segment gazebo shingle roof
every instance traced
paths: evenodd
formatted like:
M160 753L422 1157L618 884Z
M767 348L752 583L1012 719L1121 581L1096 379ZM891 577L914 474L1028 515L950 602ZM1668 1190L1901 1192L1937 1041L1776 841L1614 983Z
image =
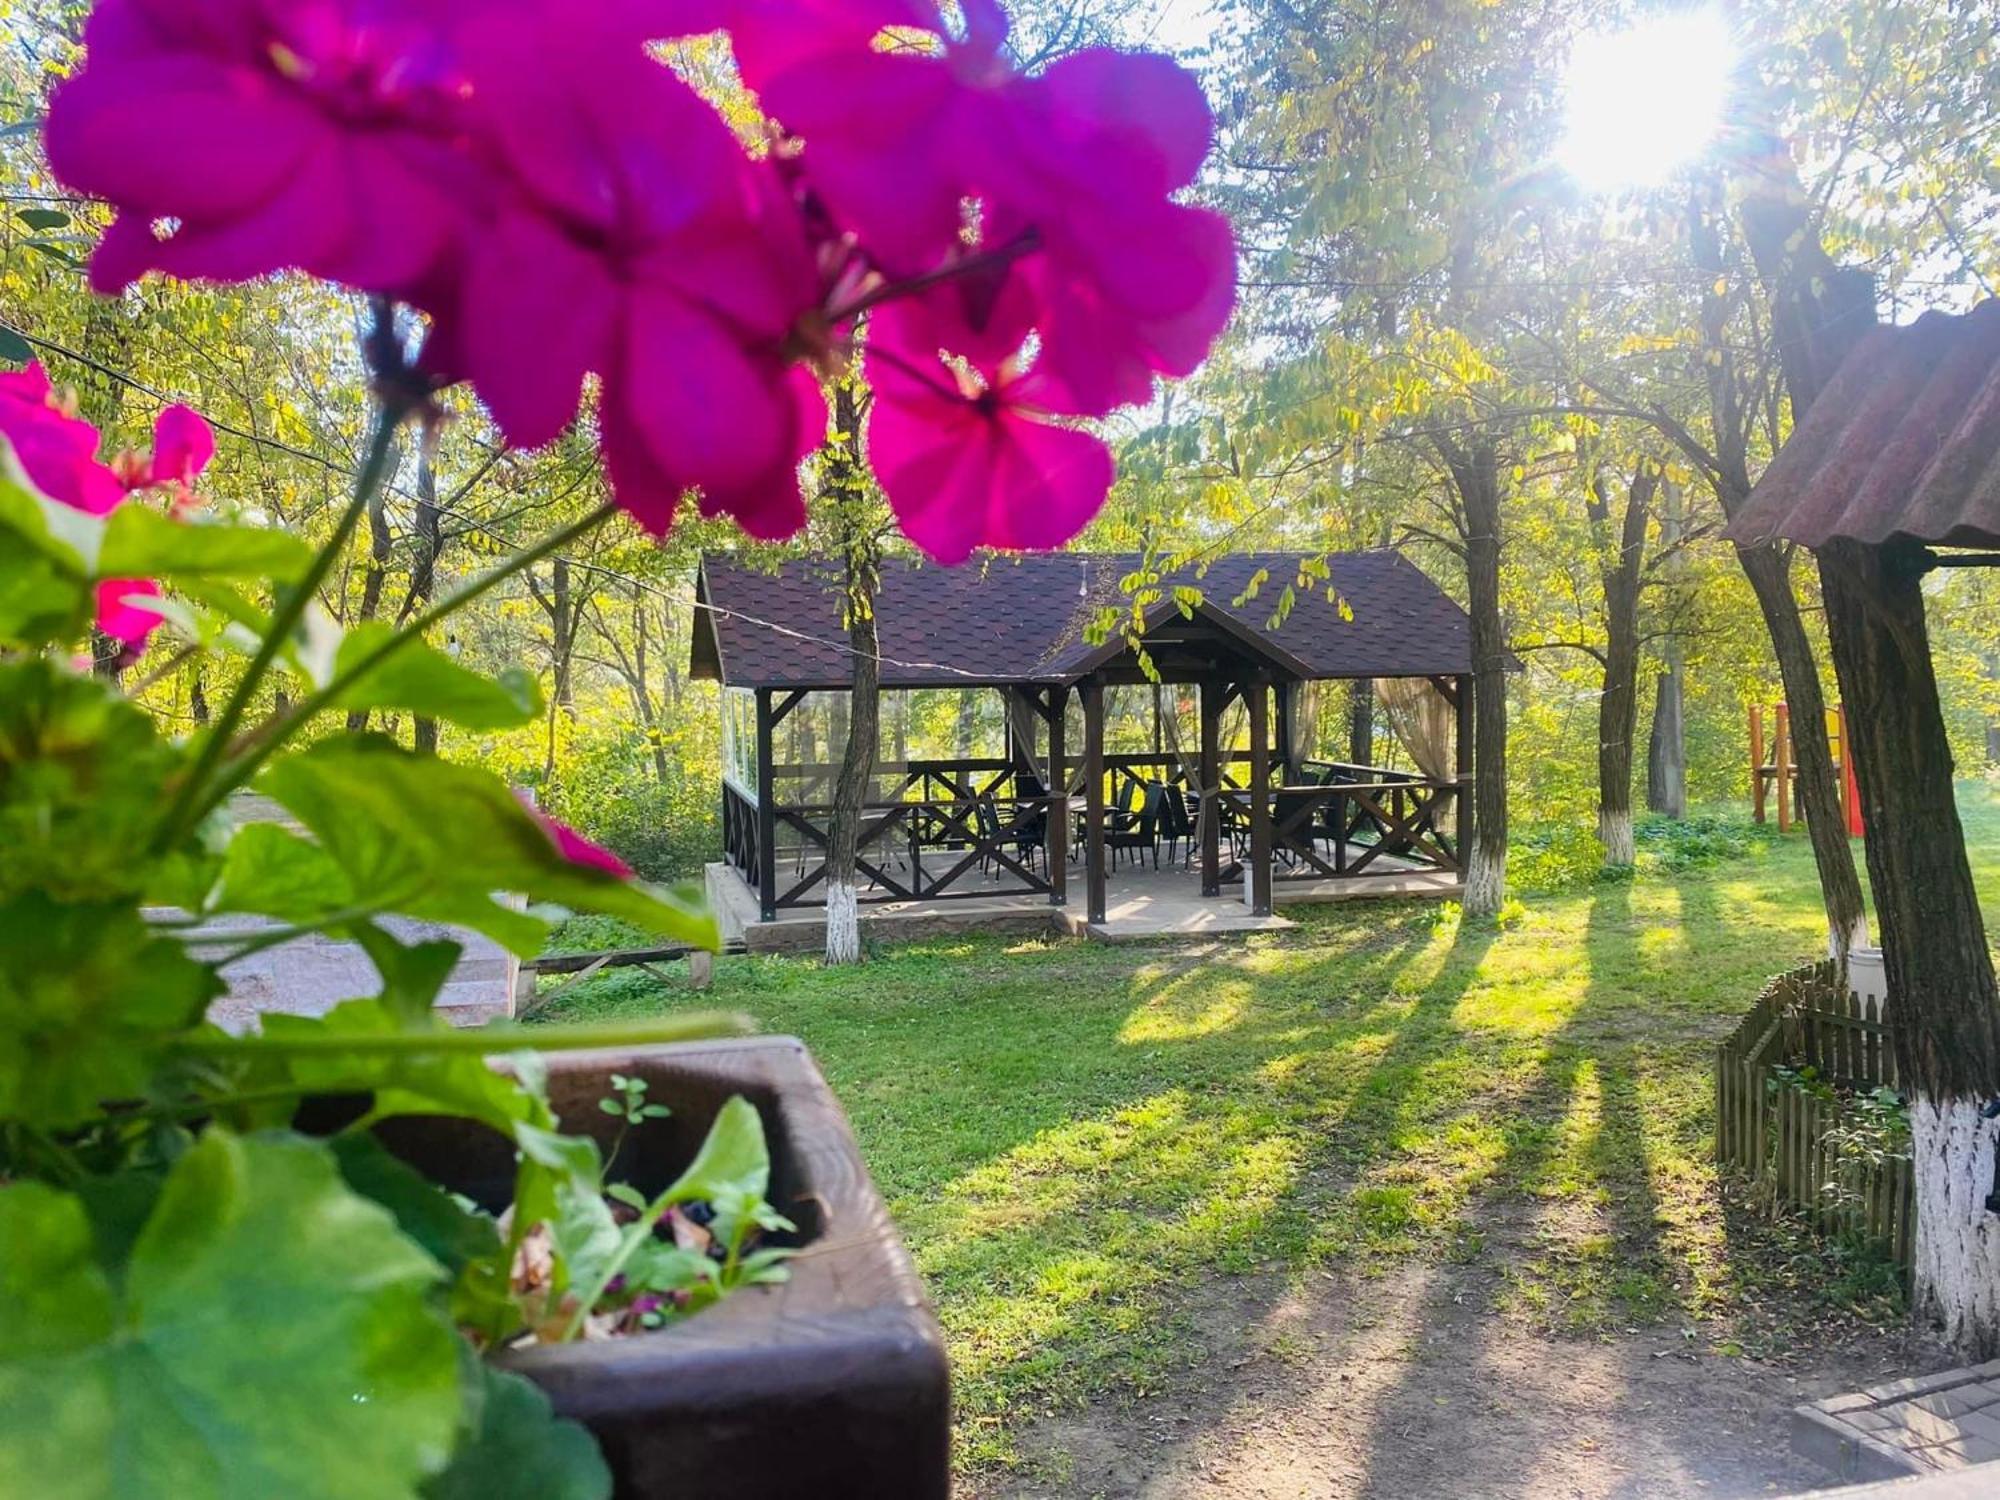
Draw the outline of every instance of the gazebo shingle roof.
M902 558L885 562L876 601L884 688L962 687L983 684L1070 682L1096 666L1108 649L1087 643L1085 629L1101 607L1127 603L1119 581L1141 565L1137 554L990 555L954 569ZM1280 591L1312 553L1231 554L1166 580L1200 588L1211 621L1280 670L1315 678L1454 676L1472 671L1468 620L1463 610L1407 559L1389 550L1325 555L1331 582L1300 590L1284 623L1270 624ZM841 573L826 563L799 559L767 572L714 555L702 560L692 655L692 674L728 685L790 689L844 687L852 680L840 607ZM1149 628L1179 618L1170 594L1149 614ZM1261 568L1269 574L1257 597L1236 603Z

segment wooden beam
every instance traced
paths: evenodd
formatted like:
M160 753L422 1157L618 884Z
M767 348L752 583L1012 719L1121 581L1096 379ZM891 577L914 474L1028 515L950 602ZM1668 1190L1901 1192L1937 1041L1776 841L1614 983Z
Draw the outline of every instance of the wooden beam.
M1222 711L1222 684L1212 680L1201 683L1199 698L1200 734L1200 812L1197 819L1201 845L1201 889L1204 897L1214 897L1220 894L1219 834L1221 817L1220 797L1219 724Z
M763 921L773 921L777 914L776 867L776 811L774 781L774 732L776 721L773 711L773 691L767 687L756 690L756 736L758 883L760 914ZM795 694L789 702L794 703L803 695Z
M790 692L782 699L778 701L771 714L771 723L774 728L781 723L808 695L808 689L798 689Z
M1471 676L1462 676L1456 681L1455 720L1455 768L1458 784L1455 830L1456 854L1461 870L1467 867L1475 835L1473 782L1475 737L1477 732L1474 714L1473 682Z
M1272 913L1272 850L1269 686L1259 679L1245 684L1251 742L1251 798L1249 867L1246 873L1253 915L1266 916Z
M1095 676L1082 683L1085 724L1085 761L1087 897L1087 920L1093 924L1105 921L1107 901L1106 882L1106 853L1104 837L1104 718L1103 683Z
M1279 784L1290 785L1297 780L1296 768L1292 764L1291 753L1292 749L1296 683L1282 679L1276 686L1276 731L1275 746L1277 759L1280 769L1278 778Z
M1046 842L1051 906L1067 905L1067 867L1069 824L1065 754L1067 688L1057 686L1050 690L1048 769L1045 786L1049 796L1046 833Z

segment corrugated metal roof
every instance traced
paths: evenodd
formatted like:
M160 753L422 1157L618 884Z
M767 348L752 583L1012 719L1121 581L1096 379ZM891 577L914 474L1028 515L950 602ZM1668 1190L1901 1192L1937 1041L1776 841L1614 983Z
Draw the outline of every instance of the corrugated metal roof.
M1728 534L1749 543L1781 538L1814 547L1836 538L1878 544L1895 537L1948 545L2000 547L2000 299L1989 299L1964 315L1928 313L1911 325L1877 327L1856 346L1766 471Z
M946 687L988 683L1074 681L1105 653L1085 640L1085 629L1101 607L1126 602L1118 583L1141 564L1137 555L1060 553L979 558L957 569L901 558L885 563L876 602L884 687ZM1233 554L1170 580L1198 586L1217 632L1281 672L1321 678L1459 675L1471 671L1469 623L1464 611L1408 560L1391 551L1327 555L1334 603L1323 586L1299 593L1284 624L1269 628L1280 591L1310 553ZM785 688L846 686L851 676L840 606L841 575L825 563L801 560L765 572L715 555L703 560L692 660L693 675L733 685ZM1261 568L1270 576L1255 598L1235 603ZM1179 618L1169 599L1154 611L1162 627Z

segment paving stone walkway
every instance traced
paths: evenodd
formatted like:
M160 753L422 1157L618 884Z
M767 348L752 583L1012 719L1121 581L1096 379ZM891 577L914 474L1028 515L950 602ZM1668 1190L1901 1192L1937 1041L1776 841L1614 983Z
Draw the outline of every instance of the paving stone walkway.
M1960 1470L2000 1459L2000 1359L1984 1364L1900 1380L1794 1409L1793 1448L1844 1478L1880 1479ZM1995 1489L2000 1493L2000 1472L1996 1472Z

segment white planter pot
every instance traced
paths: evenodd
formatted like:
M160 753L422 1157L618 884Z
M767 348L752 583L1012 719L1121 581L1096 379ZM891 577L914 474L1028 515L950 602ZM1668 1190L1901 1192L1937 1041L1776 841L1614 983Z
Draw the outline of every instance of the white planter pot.
M1848 972L1850 986L1855 994L1864 1000L1874 1000L1878 1007L1886 1007L1888 997L1886 973L1881 949L1857 945L1849 951Z

